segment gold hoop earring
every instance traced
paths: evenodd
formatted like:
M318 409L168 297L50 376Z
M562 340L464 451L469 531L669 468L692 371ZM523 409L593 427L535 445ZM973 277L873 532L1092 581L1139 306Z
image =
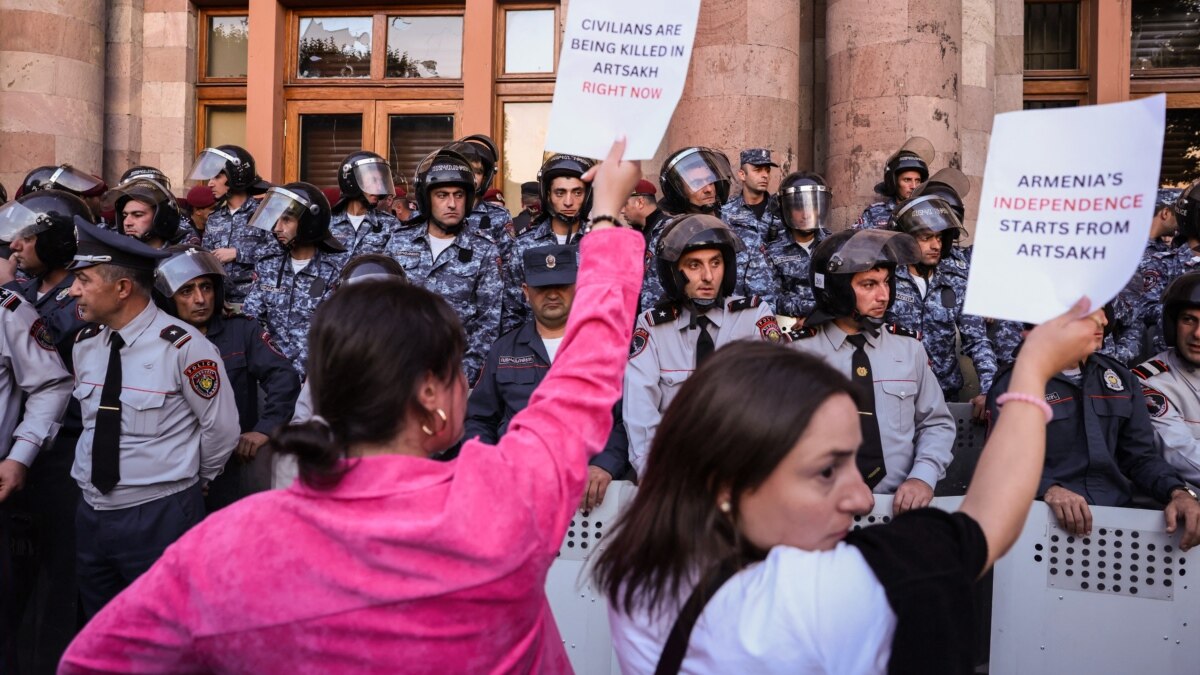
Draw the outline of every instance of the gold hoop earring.
M443 423L443 430L448 424L448 417L444 410L439 408L434 411L441 419ZM432 436L436 433L427 426L428 425L421 425L421 429L427 436Z

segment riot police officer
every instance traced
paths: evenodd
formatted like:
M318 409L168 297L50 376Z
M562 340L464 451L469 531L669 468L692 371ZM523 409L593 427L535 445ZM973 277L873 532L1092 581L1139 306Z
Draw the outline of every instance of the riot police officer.
M100 202L102 196L108 188L104 181L97 177L83 172L68 164L48 165L35 168L26 175L18 191L18 196L31 193L38 190L53 189L60 190L74 194L84 200L92 214L91 221L102 222L102 206Z
M122 184L141 179L150 180L155 182L162 186L168 191L172 190L172 185L169 177L159 169L155 167L143 165L138 165L130 168L123 173L118 184Z
M769 304L756 297L737 297L736 253L745 246L723 221L710 214L689 214L669 219L656 243L654 269L668 297L639 317L634 331L626 377L622 411L630 443L629 459L637 471L644 470L655 431L664 412L684 382L716 348L736 339L761 339L780 343L784 338Z
M772 201L768 189L772 168L780 168L773 160L769 148L750 148L741 151L737 175L742 184L741 192L722 205L721 217L748 246L753 246L755 241L765 244L772 239L779 229L775 211L771 206Z
M916 187L929 178L929 164L934 160L934 148L931 142L921 136L908 139L900 149L885 162L882 182L875 186L875 192L885 198L868 206L852 227L856 229L887 228L892 214L899 202L909 198Z
M390 165L377 153L361 150L349 154L341 163L338 173L338 183L341 197L332 205L330 229L347 251L339 256L342 266L349 259L358 255L371 253L382 254L392 233L401 226L396 217L385 208L378 208L396 194Z
M823 177L813 172L794 172L783 179L775 200L778 210L776 218L784 224L785 234L766 244L766 256L780 282L780 288L776 300L776 310L779 315L797 318L801 322L815 309L815 300L810 283L810 264L813 249L830 234L825 227L831 195Z
M163 185L148 179L136 179L119 185L105 194L104 201L106 207L112 207L116 214L118 231L135 238L156 249L162 249L179 241L181 235L186 236L180 229L182 218L174 196Z
M1185 273L1200 270L1200 178L1183 190L1174 204L1173 209L1178 225L1178 232L1175 238L1176 246L1165 251L1152 253L1142 259L1137 273L1124 293L1118 298L1118 305L1125 303L1134 307L1130 312L1141 320L1141 324L1149 327L1149 353L1155 354L1165 350L1164 327L1158 323L1162 315L1162 296L1173 280ZM1140 291L1137 287L1139 279L1141 283Z
M332 292L340 273L339 256L346 249L329 230L330 210L328 201L319 188L303 181L270 188L248 225L273 236L276 242L274 250L263 251L255 267L254 280L243 307L246 314L256 317L279 342L280 349L303 378L305 372L308 329L317 306Z
M502 254L506 254L507 241L515 237L512 215L504 207L487 202L484 198L498 171L499 154L495 145L491 138L480 133L461 138L445 148L466 158L472 169L474 190L473 207L468 217L472 224L479 230L491 236L500 248Z
M224 145L213 148L207 148L199 154L188 176L188 180L206 181L217 201L217 206L208 217L201 242L204 248L213 252L225 267L228 277L227 295L231 303L241 303L249 290L260 248L269 247L271 238L267 231L247 226L258 204L251 197L265 192L268 186L257 174L253 157L243 148L233 145Z

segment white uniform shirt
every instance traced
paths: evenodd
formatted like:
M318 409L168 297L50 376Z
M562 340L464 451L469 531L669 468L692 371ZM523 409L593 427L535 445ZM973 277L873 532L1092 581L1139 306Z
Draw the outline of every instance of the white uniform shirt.
M1189 483L1200 484L1200 370L1177 355L1173 347L1132 369L1143 383L1143 391L1156 435L1161 442L1164 458L1179 471L1181 477Z
M65 368L45 325L35 309L15 292L0 288L0 459L11 459L28 467L32 465L41 448L53 440L59 428L63 414L70 399L71 377Z

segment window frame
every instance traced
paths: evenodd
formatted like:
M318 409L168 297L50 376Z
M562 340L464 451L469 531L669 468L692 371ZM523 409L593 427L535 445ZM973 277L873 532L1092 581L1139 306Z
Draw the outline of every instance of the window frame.
M1090 76L1089 62L1091 57L1090 30L1091 0L1078 0L1077 18L1078 22L1078 31L1076 40L1078 68L1072 69L1023 70L1025 81L1049 80L1086 79ZM1024 0L1024 5L1037 4L1056 4L1065 0Z
M211 18L218 17L243 17L249 18L249 8L227 8L199 9L197 37L197 85L204 84L238 84L245 85L248 77L213 77L208 75L209 26ZM247 62L247 71L249 67Z
M537 82L549 82L552 86L558 75L558 61L562 46L564 14L561 10L561 2L533 2L521 1L497 3L494 40L495 50L493 56L494 76L498 91L501 83ZM552 71L542 73L505 73L505 61L507 42L507 12L512 11L530 11L532 10L549 10L553 11L555 29L554 38Z
M1143 92L1156 92L1173 91L1169 88L1173 80L1187 79L1200 77L1200 66L1175 68L1153 68L1141 70L1133 69L1132 58L1133 49L1132 34L1132 0L1129 4L1130 10L1129 20L1131 37L1129 47L1129 53L1131 81L1131 93L1139 82L1152 81L1150 88L1141 88ZM1200 90L1199 86L1188 83L1187 90Z

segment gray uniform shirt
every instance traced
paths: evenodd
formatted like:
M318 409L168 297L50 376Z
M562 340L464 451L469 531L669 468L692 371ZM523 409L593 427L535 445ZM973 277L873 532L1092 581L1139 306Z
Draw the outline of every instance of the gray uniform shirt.
M873 337L868 332L866 349L874 374L875 400L887 476L873 490L881 494L892 494L907 477L919 479L933 487L943 477L951 460L956 429L937 379L929 365L929 357L918 339L889 333L886 328ZM833 323L827 323L812 331L805 331L791 344L795 349L819 356L837 370L851 378L852 357L855 349L846 339L846 333Z
M1132 369L1141 381L1151 420L1164 457L1180 474L1183 479L1193 484L1200 484L1200 373L1197 368L1178 356L1173 347Z
M166 314L152 303L119 332L126 344L121 351L122 376L120 454L120 482L108 495L101 494L91 483L92 449L97 413L108 366L110 329L104 326L81 331L73 350L76 373L74 396L80 401L83 423L72 472L88 504L99 511L132 507L184 490L200 480L209 481L217 477L236 445L240 434L239 419L233 390L227 387L227 378L220 352L197 329Z
M31 466L40 449L55 437L71 394L71 377L65 368L44 322L34 308L14 292L0 288L0 459L12 459L27 467ZM22 417L22 395L29 397L24 402Z
M640 476L644 472L652 440L664 412L695 367L696 345L700 332L698 328L691 328L691 311L676 305L661 305L641 314L636 323L625 380L622 412L629 439L629 459ZM770 305L764 302L734 298L704 314L715 324L708 329L716 349L737 339L756 338L778 342L783 339Z

